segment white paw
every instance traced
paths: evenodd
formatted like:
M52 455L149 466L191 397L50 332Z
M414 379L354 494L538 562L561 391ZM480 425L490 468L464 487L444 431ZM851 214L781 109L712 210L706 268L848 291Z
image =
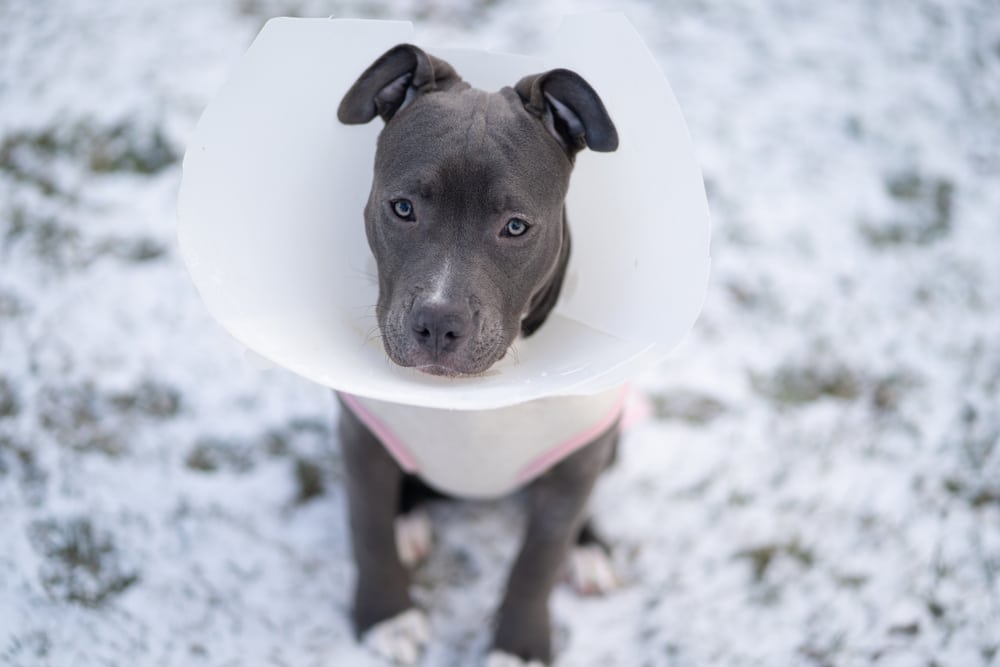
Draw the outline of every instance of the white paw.
M609 593L621 588L622 582L609 555L603 548L596 544L573 547L568 560L568 576L573 587L579 594L588 595L601 595Z
M418 509L397 517L395 521L395 533L398 555L403 565L409 568L414 567L426 559L430 552L432 544L432 532L430 519L426 511Z
M533 660L529 662L524 661L518 657L499 651L492 651L487 658L486 667L545 667L544 663L537 660Z
M430 623L425 613L418 609L412 608L400 614L373 626L364 634L363 643L379 656L399 665L412 665L418 660L424 647L430 638Z

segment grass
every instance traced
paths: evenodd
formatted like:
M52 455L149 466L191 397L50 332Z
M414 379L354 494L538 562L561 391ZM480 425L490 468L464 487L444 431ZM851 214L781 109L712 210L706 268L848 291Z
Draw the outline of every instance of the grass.
M889 219L863 223L860 228L861 233L870 244L876 247L907 245L927 245L947 236L951 231L953 224L953 213L955 194L955 185L951 180L941 177L931 177L912 170L905 170L886 177L885 185L886 193L894 204L896 214Z
M842 363L826 364L795 363L782 365L772 375L751 374L751 384L756 391L779 405L801 405L827 398L846 400L856 399L861 395L865 380L855 371Z
M40 577L43 587L52 598L79 604L86 607L99 607L112 597L125 591L139 580L138 571L122 563L122 558L109 533L97 529L87 517L77 517L66 519L46 519L33 522L29 529L29 537L35 550L47 560L41 568Z

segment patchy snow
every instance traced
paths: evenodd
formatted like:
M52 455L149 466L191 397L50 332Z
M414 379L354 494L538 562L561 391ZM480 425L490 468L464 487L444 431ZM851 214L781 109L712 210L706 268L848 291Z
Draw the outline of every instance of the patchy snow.
M593 504L597 521L614 544L625 588L605 598L579 597L566 586L553 596L559 665L1000 665L1000 14L991 0L821 3L688 0L673 3L479 2L186 2L49 0L0 4L0 545L0 665L378 665L353 638L346 615L353 575L329 393L280 371L254 371L235 344L210 321L181 267L174 243L174 203L184 142L201 109L266 17L277 14L415 17L434 38L457 45L528 48L560 14L585 8L623 8L655 52L680 98L704 167L714 219L713 284L702 320L670 362L642 377L655 417L628 432L617 467L601 482ZM490 621L522 524L517 501L433 506L435 548L414 576L414 597L429 610L433 636L422 665L482 664L488 651Z

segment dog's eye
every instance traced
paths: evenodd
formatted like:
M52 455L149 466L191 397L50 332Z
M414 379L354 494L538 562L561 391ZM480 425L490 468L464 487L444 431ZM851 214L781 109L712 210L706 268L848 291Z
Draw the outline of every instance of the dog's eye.
M392 202L393 212L399 217L405 219L411 219L413 215L413 205L408 199L400 199Z
M506 224L503 231L503 235L507 236L516 237L524 234L528 230L529 226L527 222L519 218L511 218Z

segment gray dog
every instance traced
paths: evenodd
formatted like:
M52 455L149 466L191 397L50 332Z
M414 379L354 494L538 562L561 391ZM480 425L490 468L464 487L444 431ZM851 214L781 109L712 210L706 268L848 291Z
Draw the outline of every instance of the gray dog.
M364 214L367 237L377 265L379 291L376 314L385 350L394 363L444 377L480 374L504 357L518 335L529 336L544 323L558 299L571 248L564 204L576 152L584 148L608 152L617 149L617 132L596 92L578 75L564 68L529 76L498 92L488 93L469 87L449 64L411 45L398 45L376 60L347 92L337 113L341 123L362 124L379 115L386 124L378 139L372 188ZM413 472L380 424L397 419L397 432L434 428L427 447L459 451L464 427L482 455L504 457L528 440L540 442L594 425L587 399L546 399L497 411L467 412L409 408L341 395L340 437L347 474L352 538L358 574L353 611L354 628L379 653L399 663L414 663L428 637L427 616L415 608L408 592L408 567L429 549L429 527L413 523L419 501L434 495L434 478ZM500 608L488 665L540 665L552 660L548 600L562 566L575 547L585 546L592 557L590 566L577 568L582 589L597 593L614 585L604 552L585 519L585 505L596 479L612 458L617 440L617 414L607 425L526 482L530 514L524 543L513 567ZM531 424L509 428L520 414ZM483 471L466 468L461 474L475 478ZM467 425L481 418L489 427Z

